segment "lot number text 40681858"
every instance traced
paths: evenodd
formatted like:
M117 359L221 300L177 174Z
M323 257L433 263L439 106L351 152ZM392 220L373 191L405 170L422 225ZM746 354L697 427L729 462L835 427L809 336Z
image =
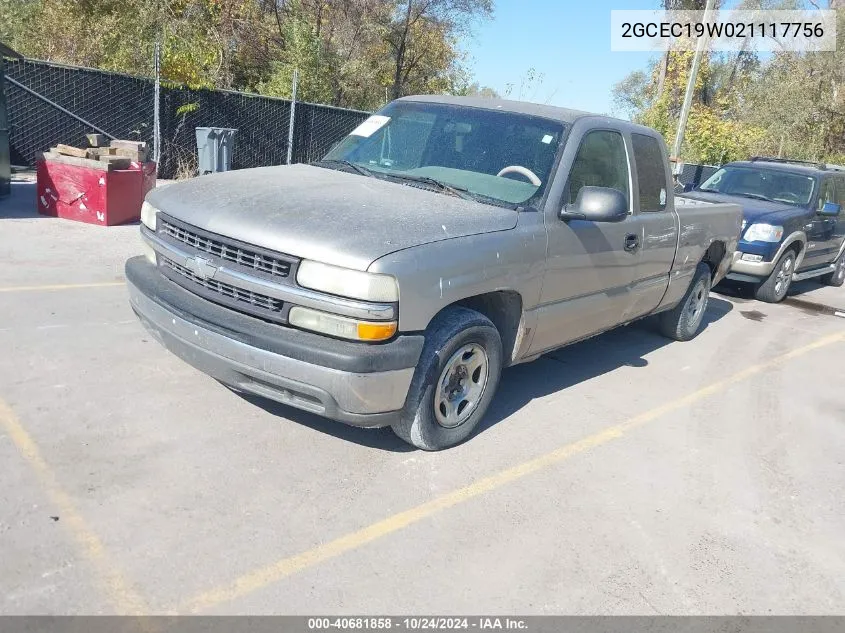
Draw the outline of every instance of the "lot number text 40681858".
M527 631L527 625L526 621L520 618L498 617L477 617L473 618L459 617L418 617L325 617L309 618L307 625L309 630L320 631L336 629L349 630L501 630Z

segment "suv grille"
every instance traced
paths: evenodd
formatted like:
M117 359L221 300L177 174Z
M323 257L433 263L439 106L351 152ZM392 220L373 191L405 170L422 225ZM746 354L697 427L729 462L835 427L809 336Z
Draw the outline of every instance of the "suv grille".
M218 302L243 312L247 312L273 321L284 322L283 313L283 301L272 297L235 287L231 285L210 279L205 279L197 275L192 271L166 257L159 255L159 263L165 270L167 277L186 288L212 301Z
M238 264L244 267L277 277L286 278L290 273L292 262L284 259L260 253L248 247L239 245L221 237L208 235L194 230L184 228L171 222L160 214L158 220L160 227L159 232L177 241L220 258L220 259Z

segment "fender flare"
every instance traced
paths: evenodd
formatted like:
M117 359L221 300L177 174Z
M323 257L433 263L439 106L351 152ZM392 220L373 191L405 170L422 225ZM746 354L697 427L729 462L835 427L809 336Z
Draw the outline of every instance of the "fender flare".
M771 262L776 262L783 254L790 247L797 242L800 242L800 248L796 258L795 268L798 268L801 264L804 258L806 252L807 238L806 234L802 231L795 231L785 238L782 242L777 252Z

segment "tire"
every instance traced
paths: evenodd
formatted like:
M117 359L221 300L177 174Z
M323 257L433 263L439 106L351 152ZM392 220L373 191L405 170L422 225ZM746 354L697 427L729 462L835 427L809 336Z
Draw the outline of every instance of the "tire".
M833 272L822 276L819 279L822 284L835 287L841 287L845 282L845 250L836 261L836 267Z
M688 341L695 337L699 330L707 307L712 280L710 267L703 263L699 263L692 281L684 296L675 308L657 315L660 330L663 335L677 341Z
M792 280L792 276L795 270L796 254L794 250L788 249L777 262L770 276L761 284L756 288L755 295L756 299L768 303L778 303L783 300L787 296Z
M478 312L462 307L452 307L444 310L433 320L426 333L426 341L411 384L404 408L392 428L400 438L418 448L430 451L443 450L463 442L471 435L486 412L498 386L502 365L502 347L500 335L491 321Z

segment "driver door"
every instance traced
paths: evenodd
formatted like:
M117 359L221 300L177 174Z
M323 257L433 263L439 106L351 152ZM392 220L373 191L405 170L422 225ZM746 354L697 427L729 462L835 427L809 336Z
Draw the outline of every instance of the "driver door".
M813 268L835 260L836 252L831 252L838 249L838 243L835 244L837 217L822 216L820 212L826 202L837 203L835 182L833 177L829 177L822 181L816 208L811 211L813 215L809 218L805 228L808 240L806 253L800 269L806 269Z
M631 213L631 170L629 144L621 130L611 128L589 129L583 134L569 174L560 205L574 202L581 187L594 186L614 188L622 192L628 200L629 216L625 221L613 223L578 220L561 220L555 208L549 209L545 218L548 242L546 268L536 330L531 345L531 353L540 353L613 327L623 321L632 301L631 290L635 277L641 230L636 216ZM568 142L579 142L576 137Z

